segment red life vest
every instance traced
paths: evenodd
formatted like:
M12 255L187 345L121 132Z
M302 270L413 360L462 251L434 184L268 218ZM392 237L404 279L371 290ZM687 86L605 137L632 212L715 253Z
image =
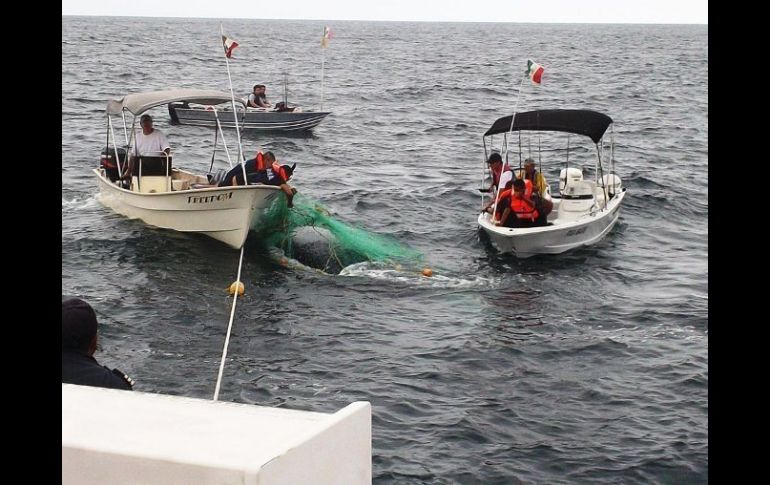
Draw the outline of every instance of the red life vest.
M506 163L501 165L499 170L493 167L489 167L492 173L493 183L495 187L498 187L499 183L502 173L507 172L505 171L510 171L510 166Z
M256 163L256 170L259 171L263 171L266 169L264 157L262 152L258 152L255 157Z
M512 196L510 205L511 211L515 214L518 219L530 220L534 222L539 216L539 214L536 208L528 203L523 199Z
M533 184L531 180L527 179L524 180L525 184L525 197L530 198L533 190Z

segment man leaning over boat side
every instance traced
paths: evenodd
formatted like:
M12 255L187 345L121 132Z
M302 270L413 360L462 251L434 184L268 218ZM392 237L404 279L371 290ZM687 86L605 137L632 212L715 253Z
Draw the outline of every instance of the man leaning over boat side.
M156 156L164 152L169 156L171 150L170 145L165 135L159 130L154 128L152 118L149 114L145 114L140 117L141 132L137 132L128 170L123 174L123 179L130 179L133 169L134 157L139 155Z
M255 158L245 161L243 167L239 164L232 168L218 185L220 187L244 185L243 173L245 168L248 184L260 184L278 186L286 195L288 208L293 207L293 196L298 191L287 183L292 176L297 163L291 166L287 165L282 165L277 162L273 153L269 151L264 153L258 152Z
M128 390L132 390L133 380L117 369L111 370L99 364L93 356L97 348L98 323L93 308L86 302L76 297L62 302L62 383Z

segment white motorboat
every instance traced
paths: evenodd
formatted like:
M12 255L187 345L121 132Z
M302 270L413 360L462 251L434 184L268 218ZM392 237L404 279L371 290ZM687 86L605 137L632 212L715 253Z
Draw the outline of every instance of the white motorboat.
M483 212L478 216L478 225L484 230L498 250L505 253L511 253L520 258L526 258L539 254L559 254L574 248L593 244L599 241L611 230L618 220L621 205L626 193L619 176L615 174L612 136L609 142L609 162L604 161L605 148L604 134L612 124L612 118L596 111L584 110L553 109L524 112L498 119L483 136L486 161L488 153L487 137L504 134L500 150L504 158L513 152L508 147L514 132L519 132L519 160L521 160L521 132L535 132L540 147L540 132L559 132L567 135L566 166L560 171L559 194L547 195L553 203L553 209L547 217L547 226L510 228L497 225L491 213ZM584 178L583 169L569 166L569 133L589 137L595 145L596 160L593 169L594 179ZM604 173L606 163L610 172ZM482 208L486 203L482 195ZM554 149L548 154L560 152Z
M102 204L127 217L140 219L149 225L184 232L198 233L211 237L237 249L242 247L250 230L258 229L262 215L280 193L279 186L253 185L222 187L211 186L211 181L206 174L198 174L173 167L174 157L163 152L151 156L143 155L135 158L129 183L120 180L128 166L126 162L135 139L135 125L140 115L154 107L175 102L190 102L213 106L231 102L230 93L189 88L131 94L117 101L107 103L108 135L107 148L102 151L102 166L93 170L96 175L100 192L98 199ZM122 117L125 145L121 148L117 146L111 116ZM108 161L118 161L111 164L116 168L107 168ZM217 124L219 134L222 124Z

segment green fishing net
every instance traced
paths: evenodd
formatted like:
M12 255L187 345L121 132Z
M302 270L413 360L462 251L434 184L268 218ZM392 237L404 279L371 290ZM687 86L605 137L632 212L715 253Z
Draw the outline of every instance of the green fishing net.
M321 233L322 240L328 241L329 263L336 263L340 269L355 263L368 262L407 263L420 261L422 257L421 253L402 244L389 237L372 233L362 228L346 224L331 216L328 210L318 203L300 194L296 194L293 200L293 209L288 209L285 196L279 196L264 214L258 232L259 239L268 245L281 249L286 256L294 257L293 238L297 231L308 227L321 228ZM329 265L325 265L322 269L326 270Z

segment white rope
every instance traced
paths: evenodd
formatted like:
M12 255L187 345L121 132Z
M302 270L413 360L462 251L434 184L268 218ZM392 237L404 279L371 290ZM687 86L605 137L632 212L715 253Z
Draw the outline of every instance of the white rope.
M245 246L241 246L241 250L236 283L236 290L234 293L233 303L224 346L217 380L214 393L213 400L217 401L218 399L225 362L232 328L239 289L240 278Z
M322 90L321 95L321 111L325 110L324 109L324 78L325 56L325 49L322 45L322 60L321 81L321 86Z

